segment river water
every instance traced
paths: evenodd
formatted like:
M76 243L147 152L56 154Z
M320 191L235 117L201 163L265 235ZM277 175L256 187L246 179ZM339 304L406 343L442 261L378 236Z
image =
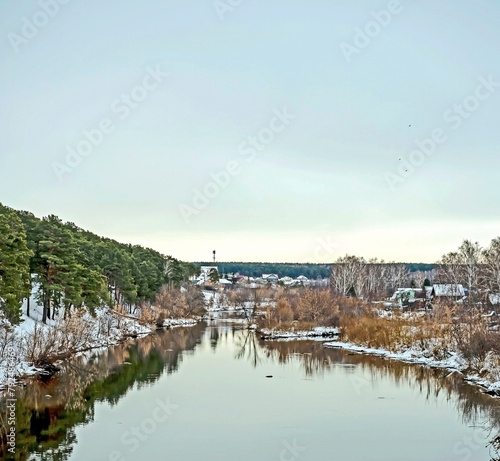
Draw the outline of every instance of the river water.
M484 461L494 459L494 446L487 446L498 437L500 425L500 402L464 382L459 374L329 349L315 341L262 341L255 333L242 329L237 322L216 322L166 331L73 359L49 382L34 381L18 391L16 411L17 445L15 459L102 461L136 460L215 461L335 460L344 461Z

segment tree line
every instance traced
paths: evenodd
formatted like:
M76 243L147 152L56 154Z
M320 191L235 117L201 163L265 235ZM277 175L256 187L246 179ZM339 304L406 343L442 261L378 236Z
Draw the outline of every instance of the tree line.
M260 277L265 273L275 273L282 277L288 276L294 278L303 275L310 279L325 278L330 277L332 264L308 263L275 263L253 262L222 262L216 264L221 275L233 274L238 273L247 276L256 277ZM437 264L417 263L404 263L405 268L411 273L418 272L425 272L433 270ZM209 266L213 265L213 262L196 262L197 267L202 265Z
M488 247L482 248L479 243L468 240L464 240L458 249L443 255L434 265L412 265L421 269L411 272L409 264L392 262L387 263L376 259L367 260L362 257L347 255L338 259L331 267L330 282L333 292L342 296L354 296L366 299L381 299L392 293L396 289L402 287L409 287L420 288L425 284L435 283L450 284L460 284L469 290L469 302L488 302L488 295L493 294L498 295L500 301L500 237L492 240Z
M274 273L282 277L286 276L294 278L303 275L310 279L316 279L317 277L326 278L329 276L329 265L324 264L290 263L274 263L252 262L225 262L216 264L221 275L234 274L238 273L245 276L256 277L260 277L265 273ZM209 266L213 265L213 262L196 262L197 266L205 265Z
M476 302L487 302L487 299L490 294L500 296L500 236L491 241L488 247L484 248L480 246L478 242L473 242L469 240L464 240L458 249L444 255L438 262L436 279L442 283L461 284L469 290L469 300Z
M93 312L95 308L107 305L111 307L118 304L129 308L136 303L152 301L163 284L177 285L200 271L194 264L180 261L170 256L166 256L152 249L136 245L120 243L112 239L101 237L70 222L64 222L56 216L50 215L41 219L26 211L18 211L0 204L0 310L14 325L21 321L23 299L28 299L28 316L30 294L35 291L38 304L43 305L43 322L53 317L62 308L65 316L73 310L85 308Z
M421 287L428 275L428 271L419 271L411 272L406 263L386 262L375 259L366 260L365 258L351 255L347 255L338 259L331 267L331 271L330 282L332 290L335 294L342 296L350 296L368 299L377 299L384 298L391 293L397 288L402 287Z

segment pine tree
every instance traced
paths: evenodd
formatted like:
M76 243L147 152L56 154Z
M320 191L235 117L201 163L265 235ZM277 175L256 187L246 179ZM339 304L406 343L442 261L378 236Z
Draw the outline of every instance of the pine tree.
M71 232L64 228L60 220L54 216L50 216L40 221L33 235L37 243L35 255L37 280L40 286L38 297L43 305L42 322L46 323L48 317L50 320L51 308L53 319L56 309L62 306L66 307L79 302L81 293L75 280L78 268L75 243Z
M29 267L29 261L32 254L27 245L26 240L26 234L22 223L16 213L0 204L0 308L11 322L15 324L19 323L21 319L21 308L23 299L29 297L31 290L31 285Z

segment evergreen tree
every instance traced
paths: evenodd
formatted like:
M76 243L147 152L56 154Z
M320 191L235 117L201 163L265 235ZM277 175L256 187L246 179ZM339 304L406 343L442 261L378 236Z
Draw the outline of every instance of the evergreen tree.
M31 287L29 267L29 261L32 253L27 246L25 228L16 213L0 204L0 308L11 322L15 324L19 324L21 317L21 312L22 300L29 297L31 291Z

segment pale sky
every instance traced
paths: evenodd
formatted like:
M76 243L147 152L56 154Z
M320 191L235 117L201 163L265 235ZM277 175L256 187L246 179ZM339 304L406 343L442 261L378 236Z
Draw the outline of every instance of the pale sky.
M500 234L498 171L500 164L500 41L498 0L327 0L195 0L189 1L3 0L0 9L0 124L0 203L40 215L54 214L103 236L151 247L184 260L209 260L214 248L220 261L330 262L347 253L396 261L433 262L468 238L485 245Z

